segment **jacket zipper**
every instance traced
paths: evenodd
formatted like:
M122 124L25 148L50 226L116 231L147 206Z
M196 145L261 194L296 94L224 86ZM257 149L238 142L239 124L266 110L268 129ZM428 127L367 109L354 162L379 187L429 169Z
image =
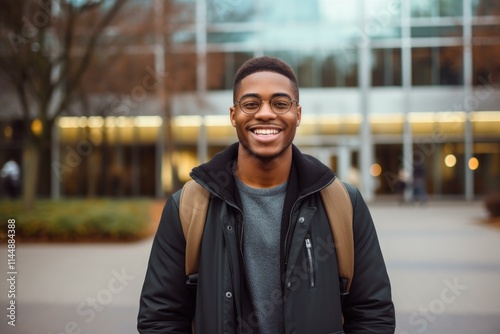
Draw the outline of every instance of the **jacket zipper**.
M307 256L307 266L309 281L309 285L310 289L315 287L314 262L313 250L312 243L310 237L311 236L307 236L305 240L305 244Z
M285 264L285 272L287 271L288 261L288 254L287 247L290 230L291 226L292 218L293 213L297 204L301 202L302 200L303 199L312 194L318 192L322 190L331 184L335 179L335 176L332 180L322 187L314 191L312 191L298 198L293 205L290 212L289 222L290 222L286 233L283 248L284 246Z
M310 247L307 249L307 243L306 248L308 251L308 266L310 274L310 287L315 287L314 268L313 256L312 245L311 241L308 237L306 240L309 240ZM320 191L330 185L335 179L335 176L332 180L322 187L314 191L312 191L298 198L292 206L290 213L289 221L292 222L292 215L295 208L297 204L301 202L301 200L314 193ZM291 224L289 224L287 231L285 235L284 245L285 249L284 251L285 257L285 273L287 270L288 260L287 244L290 231ZM225 199L217 194L209 190L211 192L229 205L237 209L240 213L240 217L242 216L242 212L240 208L234 203ZM243 226L245 222L241 221L240 246L240 253L243 260L242 238L243 240ZM245 266L244 259L243 261L243 266Z

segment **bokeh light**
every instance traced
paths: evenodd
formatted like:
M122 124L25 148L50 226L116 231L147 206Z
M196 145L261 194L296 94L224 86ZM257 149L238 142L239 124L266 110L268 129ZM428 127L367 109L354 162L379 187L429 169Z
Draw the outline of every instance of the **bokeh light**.
M375 177L381 176L380 175L382 171L382 167L377 163L375 163L371 165L370 170L370 174Z
M445 158L444 162L447 167L454 167L456 164L457 160L454 154L448 154Z
M474 171L475 170L477 170L479 166L479 162L477 158L475 157L473 157L469 159L468 164L469 168Z

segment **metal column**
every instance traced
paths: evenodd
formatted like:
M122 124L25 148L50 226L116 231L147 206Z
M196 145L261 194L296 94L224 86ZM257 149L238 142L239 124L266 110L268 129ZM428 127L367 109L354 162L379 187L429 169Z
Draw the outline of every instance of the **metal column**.
M206 92L207 72L206 60L207 54L207 42L206 38L207 28L207 7L206 0L197 0L196 5L196 43L197 65L197 77L196 75L197 83L197 92L202 95Z
M157 92L161 107L162 112L161 113L162 123L159 128L158 136L155 155L155 195L158 199L164 196L164 192L163 185L164 187L163 172L163 157L165 150L165 131L166 123L171 121L165 116L166 105L165 86L162 80L159 84ZM165 73L165 57L164 22L164 0L156 0L155 5L155 23L156 27L155 36L155 71L162 74Z
M473 71L472 66L472 15L471 0L463 0L463 7L464 17L463 36L464 46L463 50L464 90L464 108L466 113L464 131L464 158L465 198L470 201L474 199L474 177L473 172L468 165L469 161L473 156L473 132L471 120L471 115L473 111L473 106L466 102L473 95L472 80Z
M370 76L370 54L371 48L369 39L365 45L359 45L358 55L359 65L358 79L360 90L360 112L362 116L362 121L360 131L360 137L361 141L360 148L360 163L361 183L360 187L364 198L368 201L372 200L374 196L374 192L372 178L369 171L370 167L373 162L373 140L371 134L371 129L369 120L370 108L369 102ZM359 0L361 17L360 18L360 27L361 31L364 31L367 17L366 2L365 0Z
M207 162L208 158L208 146L206 121L205 116L201 116L201 121L198 129L197 150L197 154L199 163L203 163Z
M352 162L351 161L351 151L350 147L344 144L338 146L337 151L338 162L337 167L337 171L336 171L340 179L344 180L348 180Z
M207 88L207 37L207 4L206 0L197 0L196 5L196 39L197 71L196 76L197 84L196 84L199 101L204 101ZM205 121L205 114L201 112L201 122L198 129L197 149L199 162L202 163L206 162L207 158L207 133Z
M413 172L413 142L411 126L409 119L410 105L410 99L412 75L411 48L410 5L408 1L403 1L401 9L402 33L402 74L403 96L403 111L404 115L403 134L403 151L401 164L406 175L412 176ZM405 201L410 201L412 198L413 188L410 183L405 189L404 197Z

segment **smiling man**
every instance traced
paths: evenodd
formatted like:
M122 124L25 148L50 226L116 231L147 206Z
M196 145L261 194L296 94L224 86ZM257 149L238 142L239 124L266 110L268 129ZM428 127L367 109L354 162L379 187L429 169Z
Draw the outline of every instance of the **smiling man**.
M154 241L141 297L138 325L139 333L191 333L194 325L196 333L260 333L265 334L298 333L394 333L395 323L390 284L374 226L368 209L360 194L354 187L347 185L353 209L354 259L354 277L348 295L340 282L334 245L327 242L333 238L330 226L320 191L335 180L335 174L315 158L301 153L293 142L302 114L296 77L290 67L277 58L260 57L247 61L237 72L234 82L234 104L230 109L230 119L240 140L215 156L208 162L193 169L190 176L210 193L210 200L202 238L196 289L186 285L185 262L185 241L179 217L180 191L171 196L166 204Z
M231 121L236 130L239 141L238 157L236 165L236 172L239 179L247 185L259 188L269 188L281 184L287 180L292 160L292 143L301 118L301 106L297 103L298 95L297 90L293 88L295 84L292 80L282 74L266 71L262 71L247 75L236 84L235 95L238 99L230 110ZM237 80L245 74L240 72L236 75Z

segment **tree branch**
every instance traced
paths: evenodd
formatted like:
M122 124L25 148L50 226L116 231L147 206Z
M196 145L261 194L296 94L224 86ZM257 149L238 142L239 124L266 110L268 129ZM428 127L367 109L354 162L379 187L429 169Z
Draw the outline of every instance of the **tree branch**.
M96 27L92 33L84 54L74 75L68 77L66 93L58 108L56 110L54 117L59 116L68 106L72 98L74 92L78 86L85 71L87 69L95 50L99 38L104 30L114 18L119 11L128 0L116 0L116 1ZM86 8L93 8L89 4Z

